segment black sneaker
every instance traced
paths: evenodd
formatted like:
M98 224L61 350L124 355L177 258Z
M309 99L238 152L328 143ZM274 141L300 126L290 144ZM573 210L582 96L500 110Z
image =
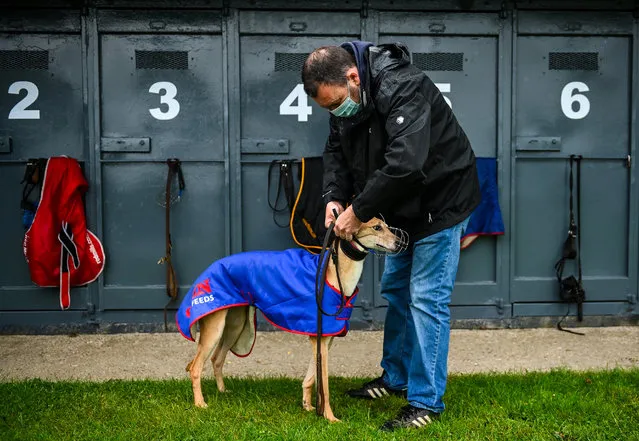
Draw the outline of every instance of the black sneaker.
M429 410L415 407L409 404L403 407L396 418L385 422L379 429L383 431L391 431L400 428L418 428L425 427L439 418L440 414Z
M384 383L381 376L380 377L366 383L360 388L347 391L348 395L354 398L369 399L374 399L383 398L390 395L397 395L406 398L407 394L406 390L391 389Z

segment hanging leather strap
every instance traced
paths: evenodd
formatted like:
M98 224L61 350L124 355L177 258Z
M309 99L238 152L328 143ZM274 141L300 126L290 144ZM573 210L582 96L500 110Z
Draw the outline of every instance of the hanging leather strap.
M568 236L563 246L561 259L555 265L557 279L559 284L560 296L564 301L577 303L577 310L578 321L583 321L583 302L585 299L585 293L582 282L581 239L581 155L570 155L570 177L569 188L570 192L569 199L570 221ZM570 276L563 278L564 265L566 260L577 258L578 273L578 277ZM573 210L573 168L575 162L577 165L577 219L575 224L575 218ZM568 314L570 309L568 311L556 325L559 330L579 335L586 335L582 333L562 328L561 324Z
M294 188L293 171L292 171L295 160L272 160L269 166L267 181L267 198L269 206L273 211L273 220L276 225L281 228L285 228L289 227L289 223L287 220L286 224L281 224L276 221L276 213L281 213L288 210L290 215L295 201ZM270 195L271 193L271 179L272 171L275 166L279 166L279 178L275 202L271 203ZM281 208L277 208L278 203L282 189L284 190L285 206Z
M165 331L168 332L167 309L169 305L177 299L178 293L178 283L176 273L172 261L172 243L170 229L170 213L172 196L171 191L172 183L173 179L177 177L179 184L179 188L178 199L185 187L184 177L182 172L180 159L175 158L171 158L166 161L168 167L165 191L165 256L157 263L162 263L166 264L166 288L167 296L171 298L164 307L164 313Z

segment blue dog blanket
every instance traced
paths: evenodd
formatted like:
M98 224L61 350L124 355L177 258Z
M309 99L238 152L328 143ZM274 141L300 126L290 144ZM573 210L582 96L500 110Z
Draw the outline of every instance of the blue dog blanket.
M461 241L461 249L467 248L477 237L485 235L503 235L505 229L499 204L498 199L496 164L496 158L478 158L476 159L481 195L481 201L471 215L467 229Z
M194 341L191 330L199 319L218 310L238 306L250 306L247 324L252 329L245 329L238 342L231 350L238 356L250 355L255 338L255 308L259 309L267 320L276 327L289 332L313 336L317 335L317 307L315 293L315 279L320 256L303 249L289 249L282 251L253 251L234 254L215 261L198 277L184 298L176 314L176 320L179 331L185 338ZM349 321L358 290L350 298L344 297L344 307L338 316L322 314L322 336L343 336L349 331ZM324 313L337 314L343 295L326 281L322 306Z

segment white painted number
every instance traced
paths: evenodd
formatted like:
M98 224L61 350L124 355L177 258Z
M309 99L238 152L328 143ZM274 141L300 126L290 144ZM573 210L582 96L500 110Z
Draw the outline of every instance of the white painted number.
M437 86L441 93L450 93L451 91L451 84L449 83L436 83L435 82L436 88ZM444 95L444 99L451 109L452 109L452 104L449 98L445 96Z
M561 95L561 107L564 114L571 119L581 119L588 115L590 108L590 103L588 99L585 95L577 93L572 94L576 90L579 92L589 91L588 85L582 82L575 81L567 84L563 89ZM576 101L578 105L578 110L575 111L573 105Z
M40 119L40 111L32 109L28 110L27 107L34 103L38 97L39 91L37 87L34 83L27 81L18 81L11 84L7 93L19 95L22 90L26 90L27 92L26 96L13 107L9 114L8 119Z
M312 107L308 105L308 96L304 90L303 85L300 83L293 89L280 105L279 110L280 115L297 115L299 122L308 122L308 115L312 115ZM297 105L293 107L294 100L297 100Z
M177 94L177 88L172 82L155 82L149 89L149 93L160 94L162 90L166 92L160 96L160 103L168 106L167 110L164 113L159 107L155 108L149 109L150 114L155 118L159 120L170 120L176 117L180 110L180 104L175 98Z

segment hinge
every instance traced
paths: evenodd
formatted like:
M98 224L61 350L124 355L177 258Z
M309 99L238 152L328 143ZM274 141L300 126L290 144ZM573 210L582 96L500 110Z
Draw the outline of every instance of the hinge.
M370 302L366 300L365 300L360 303L362 310L362 319L367 321L371 321L372 319L372 311L373 309Z
M90 315L94 315L95 313L95 304L94 304L90 302L88 303L87 304L87 313Z
M508 16L508 12L505 0L503 0L501 3L501 8L499 13L499 17L502 19L506 19Z
M369 8L369 1L367 0L362 0L362 5L360 13L361 14L361 18L368 18Z
M504 313L504 302L503 298L496 298L495 301L495 305L497 309L497 311L499 315L503 315Z
M223 0L222 7L222 13L223 17L229 17L230 15L230 0Z
M632 293L628 293L630 294L627 294L627 301L629 304L629 308L627 309L631 310L634 309L637 303L638 299L637 300L637 295Z
M627 155L626 162L626 164L627 168L631 168L631 155Z

